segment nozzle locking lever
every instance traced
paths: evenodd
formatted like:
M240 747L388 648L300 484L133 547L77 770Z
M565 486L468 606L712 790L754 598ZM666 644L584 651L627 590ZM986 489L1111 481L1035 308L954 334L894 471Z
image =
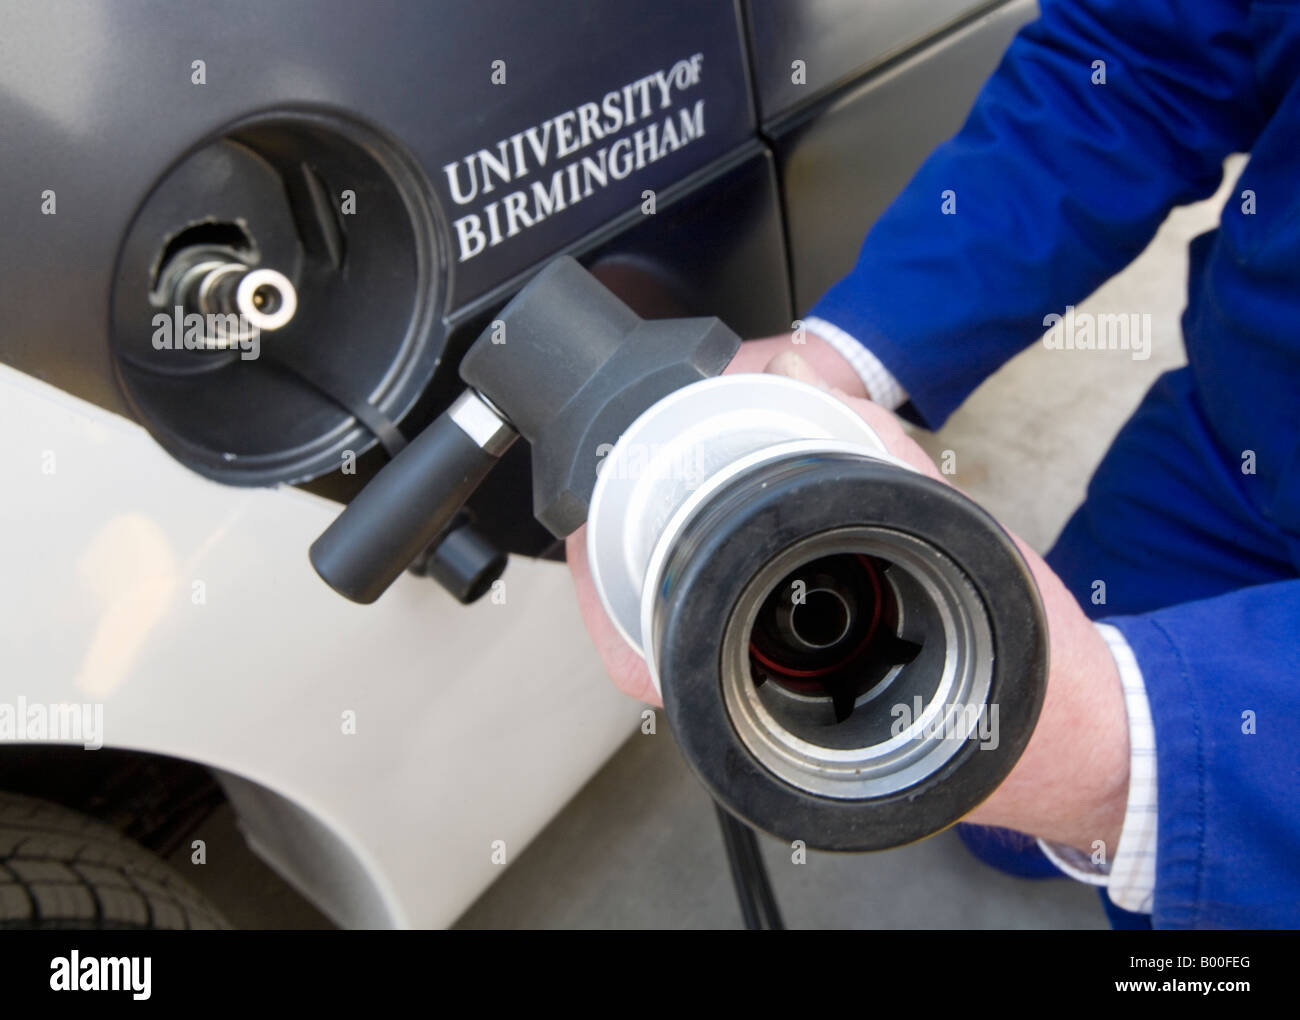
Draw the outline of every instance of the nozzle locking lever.
M311 547L310 560L321 577L339 593L359 603L372 603L446 527L518 435L489 402L469 388L455 402L378 473Z

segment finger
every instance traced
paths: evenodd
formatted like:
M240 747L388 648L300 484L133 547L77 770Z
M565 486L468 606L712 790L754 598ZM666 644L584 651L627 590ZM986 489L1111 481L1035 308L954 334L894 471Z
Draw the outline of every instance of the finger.
M586 526L566 538L566 557L575 586L580 614L608 674L618 689L633 697L656 706L661 706L662 702L643 659L624 639L605 612L591 576L586 550Z

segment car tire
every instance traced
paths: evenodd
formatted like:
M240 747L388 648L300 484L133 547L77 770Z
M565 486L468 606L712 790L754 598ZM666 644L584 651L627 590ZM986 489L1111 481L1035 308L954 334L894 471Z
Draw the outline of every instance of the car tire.
M102 823L51 802L0 791L0 929L80 929L84 930L163 929L216 929L229 927L217 910L162 859Z

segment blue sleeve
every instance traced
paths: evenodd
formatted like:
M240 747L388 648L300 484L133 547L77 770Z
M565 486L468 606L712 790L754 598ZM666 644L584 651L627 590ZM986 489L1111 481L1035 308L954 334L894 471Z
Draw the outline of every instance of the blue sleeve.
M903 383L922 422L935 428L997 367L1044 332L1043 318L1081 300L1142 251L1171 207L1212 195L1222 177L1223 158L1248 148L1265 120L1259 113L1245 0L1074 0L1043 0L1041 18L1021 31L984 87L960 133L935 151L868 234L853 272L826 294L811 311L859 339Z
M1300 748L1300 580L1286 580L1139 615L1105 620L1122 630L1143 673L1156 734L1158 834L1153 926L1159 928L1295 928L1300 926Z

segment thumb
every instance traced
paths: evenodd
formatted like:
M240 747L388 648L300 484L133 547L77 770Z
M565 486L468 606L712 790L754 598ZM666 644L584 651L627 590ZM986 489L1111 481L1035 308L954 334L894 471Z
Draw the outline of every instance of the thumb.
M765 368L765 373L783 376L801 382L813 385L842 398L852 399L848 394L834 388L800 355L791 351L784 351L772 358Z
M904 430L900 422L893 414L869 400L852 396L826 382L810 364L797 353L786 351L775 356L766 366L765 373L783 376L820 388L839 399L866 420L892 454L919 471L939 481L949 484L928 455Z

